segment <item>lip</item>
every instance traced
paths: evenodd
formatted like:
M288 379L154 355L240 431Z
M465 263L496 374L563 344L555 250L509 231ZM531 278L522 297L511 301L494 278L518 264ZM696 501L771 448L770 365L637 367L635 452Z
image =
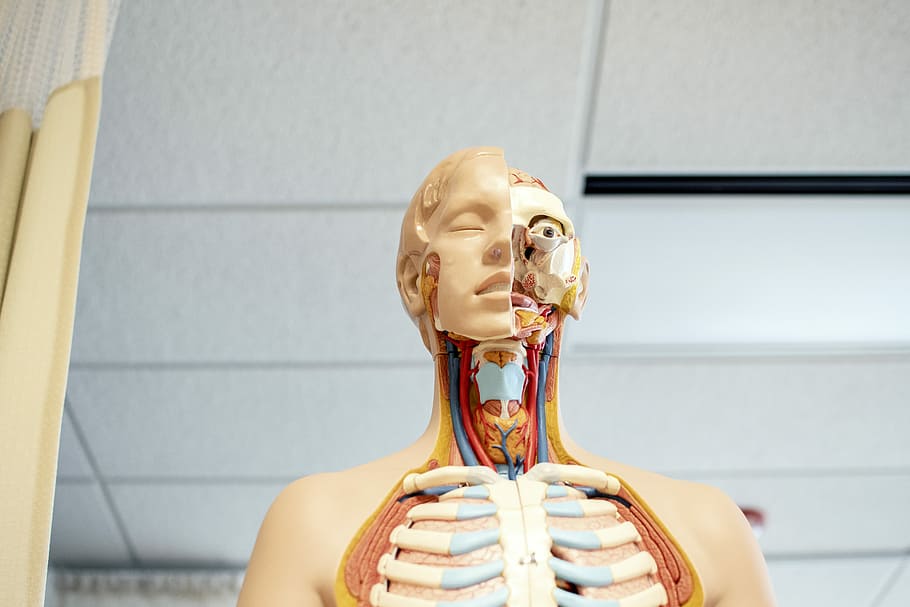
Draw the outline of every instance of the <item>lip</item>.
M477 295L482 295L503 292L507 293L511 292L512 278L510 271L500 271L490 276L481 283L475 293Z
M512 306L529 309L539 313L539 307L536 301L526 295L512 291L510 295Z

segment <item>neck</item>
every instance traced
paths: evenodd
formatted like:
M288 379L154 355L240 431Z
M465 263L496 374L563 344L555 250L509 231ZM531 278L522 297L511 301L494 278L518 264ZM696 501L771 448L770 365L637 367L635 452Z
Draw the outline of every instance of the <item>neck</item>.
M554 461L563 463L568 459L560 438L556 393L560 328L560 322L556 329L537 343L512 340L478 342L438 333L436 404L434 415L436 431L436 457L440 464L488 466L511 478L521 474L540 462Z

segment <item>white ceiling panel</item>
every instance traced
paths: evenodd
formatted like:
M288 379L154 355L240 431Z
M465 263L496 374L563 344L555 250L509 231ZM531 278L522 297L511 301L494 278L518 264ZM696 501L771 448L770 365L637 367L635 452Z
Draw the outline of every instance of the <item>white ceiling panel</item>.
M819 476L784 476L776 475L694 478L723 489L741 507L759 509L765 513L765 527L759 542L765 554L772 556L794 555L853 554L910 551L910 520L906 515L906 505L910 500L910 473L900 474L846 474Z
M410 197L430 168L451 151L471 145L498 145L507 149L516 165L547 176L556 191L562 191L577 145L568 126L578 120L579 67L586 16L594 3L511 2L424 2L413 0L377 3L272 1L234 4L169 1L123 3L105 73L104 98L92 191L92 204L304 202L399 202Z
M70 419L69 405L67 404L63 415L58 460L57 476L58 480L83 480L92 479L94 475L89 461Z
M910 470L910 445L906 437L910 422L910 356L901 358L859 359L722 360L718 359L686 360L565 360L561 372L560 390L562 414L574 439L592 451L643 468L683 474L711 471L716 472L770 470L795 472L844 470L897 469Z
M97 483L73 482L58 480L55 495L49 559L53 563L59 565L100 566L130 564L130 554L101 490Z
M829 558L804 560L771 560L768 565L778 607L881 607L873 601L898 566L899 558Z
M910 557L905 557L902 562L899 570L889 584L881 602L878 607L906 607L910 602Z
M662 0L644 2L617 0L610 3L588 169L593 172L837 171L842 170L907 171L910 167L910 48L910 4L900 0L837 0L829 2Z
M427 428L433 395L433 366L428 360L425 366L370 368L343 365L295 370L223 369L72 371L69 383L70 406L78 413L103 477L285 478L289 481L305 474L350 468L407 446Z
M688 348L822 345L889 346L910 344L910 197L676 197L672 198L632 197L589 199L584 209L583 248L591 263L591 287L582 330L573 335L574 344L584 350L646 347L669 350Z
M76 316L72 360L76 362L164 362L171 363L225 361L266 362L364 360L391 361L429 359L417 331L404 312L395 285L395 263L402 210L365 210L310 211L296 210L205 212L91 212L87 219Z
M260 524L272 502L285 484L267 483L239 484L112 484L111 489L115 505L129 530L129 534L141 565L153 566L162 564L188 566L196 564L215 565L234 565L246 562L252 550Z

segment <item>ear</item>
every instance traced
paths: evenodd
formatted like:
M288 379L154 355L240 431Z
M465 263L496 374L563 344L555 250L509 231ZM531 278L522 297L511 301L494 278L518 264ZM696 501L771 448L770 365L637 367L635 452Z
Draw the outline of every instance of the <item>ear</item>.
M588 260L582 257L581 270L579 280L578 289L575 301L569 313L574 319L579 320L587 299L588 295L589 265Z
M407 312L415 321L426 312L426 308L420 286L420 272L413 257L405 254L401 254L398 259L397 266L397 283L402 302Z

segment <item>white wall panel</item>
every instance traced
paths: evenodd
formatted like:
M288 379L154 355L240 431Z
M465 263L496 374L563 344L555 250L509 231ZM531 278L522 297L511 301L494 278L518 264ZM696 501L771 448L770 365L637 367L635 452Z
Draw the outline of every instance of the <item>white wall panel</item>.
M738 349L766 346L889 346L910 344L910 198L906 197L745 197L628 197L589 199L584 206L583 248L591 263L591 290L582 330L573 333L573 344L580 348L633 349L640 346L668 350L717 346Z
M768 563L769 571L779 607L880 607L873 600L898 566L899 558L830 558L826 559L792 560L773 560Z
M195 564L218 565L234 565L246 562L252 550L260 524L273 500L285 485L265 482L240 484L113 484L111 488L115 504L127 527L141 565L150 566L165 564L172 566L191 566Z
M60 565L76 564L83 566L125 565L130 563L129 551L118 529L113 515L97 483L58 481L55 494L49 558L52 563Z
M70 406L78 413L102 474L106 477L162 477L283 478L289 481L306 474L350 468L406 447L422 433L430 419L433 391L433 366L428 360L425 365L401 368L325 367L305 369L247 369L111 371L73 370L69 382Z
M803 476L761 475L730 477L708 477L691 479L722 488L740 507L760 509L765 513L765 528L758 541L767 556L905 552L910 550L910 520L906 515L906 505L910 499L910 474L835 474L823 476Z
M235 361L258 362L365 360L429 360L418 333L401 306L395 282L395 265L402 210L382 211L348 210L247 212L118 212L90 213L87 220L74 334L73 362L143 362L191 363L201 361Z
M768 360L754 359L630 360L565 360L562 366L560 389L562 414L573 437L590 451L643 468L681 474L768 470L795 472L820 471L910 470L910 445L906 436L910 423L910 357L873 359L812 359Z
M910 5L902 0L770 1L664 0L652 1L616 0L611 2L588 168L592 172L729 171L825 171L852 170L905 171L910 169L910 50Z
M557 191L564 190L569 158L578 148L569 125L577 121L577 93L584 24L590 3L464 2L427 3L411 0L377 3L271 1L234 4L171 0L123 5L110 53L92 191L92 204L307 202L398 202L408 199L431 167L449 153L467 145L501 145L516 165L540 174Z

